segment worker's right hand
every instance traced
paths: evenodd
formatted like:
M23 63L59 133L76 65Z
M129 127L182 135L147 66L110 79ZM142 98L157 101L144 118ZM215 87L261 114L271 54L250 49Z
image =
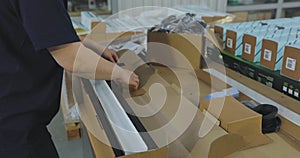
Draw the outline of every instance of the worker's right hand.
M124 69L120 68L120 70L116 73L118 73L117 76L120 76L116 79L118 80L122 83L128 85L130 86L128 87L132 87L135 91L136 90L139 88L139 79L138 74L137 76L134 72Z

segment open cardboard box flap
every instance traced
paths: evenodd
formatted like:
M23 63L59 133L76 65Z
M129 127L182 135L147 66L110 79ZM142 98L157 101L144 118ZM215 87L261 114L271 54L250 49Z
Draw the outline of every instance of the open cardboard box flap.
M241 136L233 134L229 134L224 130L217 125L214 125L213 129L205 136L201 138L198 135L200 126L205 116L199 109L195 116L190 125L184 133L177 139L166 147L162 147L158 149L149 150L145 152L122 156L119 158L150 158L154 157L161 158L168 158L166 157L175 158L189 157L198 158L222 158L239 150L243 147L244 141ZM176 99L180 94L160 76L157 74L153 74L150 78L145 87L148 91L149 85L156 83L160 83L165 85L170 96L169 100L166 101L167 107L163 107L158 113L152 116L148 117L140 118L140 119L147 130L150 129L150 130L165 123L164 121L172 119L174 113L176 113L177 107L173 106L174 100L177 101ZM113 152L111 147L103 143L96 138L90 133L89 134L90 139L97 158L105 157L106 158L112 158L116 157ZM135 101L142 103L147 102L149 95L145 94L144 96L134 97ZM162 138L162 136L158 137L155 134L154 136L150 134L154 141L160 141L156 139ZM184 102L189 102L186 98ZM168 132L173 132L171 131L165 131Z
M272 141L268 137L262 134L262 116L248 108L231 96L227 96L229 97L213 99L209 101L205 100L200 103L200 110L206 110L214 116L220 120L221 124L220 126L228 132L239 135L243 137L245 143L243 148L249 148L269 143Z
M198 34L176 33L170 33L154 32L148 31L147 38L147 45L148 51L146 56L147 56L148 61L154 62L161 63L170 67L179 68L190 69L192 68L196 70L200 68L201 62L201 55L204 54L204 51L207 44L206 42L209 41L219 49L221 50L223 49L214 34L210 29L206 29L203 34ZM186 61L184 60L188 60L188 64Z
M235 152L238 151L244 147L246 143L242 136L235 134L229 134L224 130L215 124L209 133L203 137L199 138L199 133L200 127L203 122L205 116L199 109L195 116L185 132L181 136L168 146L169 152L169 157L176 158L188 157L201 158L222 158ZM137 96L133 98L135 102L141 105L145 105L151 101L151 98L149 94L149 90L152 84L160 84L164 86L167 92L168 96L163 107L156 114L149 117L141 117L140 120L143 124L147 131L151 131L159 128L163 126L174 118L174 116L178 111L178 106L176 106L180 100L180 88L178 92L178 87L169 80L169 78L175 82L171 76L173 76L169 73L162 73L161 69L162 71L168 68L156 66L155 68L157 69L156 73L151 76L145 86L143 87L147 92L146 94L141 96ZM151 135L155 142L159 143L163 139L167 139L160 135ZM183 96L184 106L192 103ZM147 106L155 109L155 105L151 106ZM182 73L190 71L185 71L179 70ZM166 133L174 131L167 131ZM195 107L196 111L197 109L196 105Z

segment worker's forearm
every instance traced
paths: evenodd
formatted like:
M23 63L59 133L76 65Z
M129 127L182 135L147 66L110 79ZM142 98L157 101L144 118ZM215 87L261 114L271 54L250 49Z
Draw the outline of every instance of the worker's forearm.
M81 38L82 42L84 45L86 47L92 50L97 53L97 54L101 56L103 53L105 49L105 48L98 43L94 41L87 38Z
M68 71L72 71L75 75L80 76L85 78L94 79L108 80L115 79L119 78L122 73L120 73L120 69L117 65L106 60L81 44L82 43L79 42L75 43L69 44L62 46L64 47L49 49L51 53L57 62L64 68ZM117 75L113 76L112 75L113 71L115 71Z

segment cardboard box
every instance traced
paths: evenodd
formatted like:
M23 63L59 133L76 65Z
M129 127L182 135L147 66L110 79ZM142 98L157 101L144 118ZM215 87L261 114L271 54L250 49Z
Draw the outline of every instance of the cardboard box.
M222 51L222 48L218 42L214 34L210 30L206 30L203 35L199 34L174 33L165 33L153 32L149 31L147 37L148 41L147 42L147 48L148 48L146 56L147 62L152 62L176 68L192 69L199 69L201 64L201 56L203 52L206 48L206 40L208 40Z
M216 24L214 27L214 32L216 36L218 39L222 39L222 42L226 41L226 33L227 29L238 29L244 26L242 24L244 23L231 23L229 24ZM225 48L225 44L224 43L223 48Z
M281 75L285 76L292 79L296 81L299 81L300 79L300 50L299 45L295 45L293 46L286 46L284 51L284 55L282 65ZM295 92L290 92L292 93L296 93L297 96L299 96L299 92L297 91L291 90Z
M278 37L273 38L269 38L263 39L262 46L262 50L260 62L261 65L271 70L277 71L275 70L281 70L282 66L282 61L284 53L284 47L290 42L295 40L296 38L296 34L294 35L285 35Z
M213 23L223 19L227 17L225 16L204 16L200 17L207 23L210 24L208 23Z
M248 21L248 12L244 11L242 12L230 12L231 15L232 13L235 17L234 22L244 22Z
M241 136L229 134L217 125L210 123L214 126L209 133L203 137L199 138L199 129L205 116L199 109L193 118L191 123L180 137L166 147L162 147L158 149L154 149L141 153L132 154L124 156L120 156L120 158L148 158L152 157L165 158L169 157L171 158L194 157L220 158L233 153L243 148L245 143ZM165 86L168 93L168 97L163 108L152 116L139 118L146 130L151 131L160 127L172 120L178 109L178 102L180 94L177 89L166 81L159 74L155 74L150 77L150 79L144 87L148 92L150 86L154 83L159 83ZM111 147L106 145L98 140L89 132L89 136L96 158L114 158L116 156ZM156 144L159 144L163 142L168 142L169 137L181 127L171 123L170 127L166 128L165 135L161 134L157 135L154 133L150 133L151 137ZM143 105L149 102L149 93L142 96L138 96L133 98L136 103ZM184 97L183 98L183 102L187 107L187 104L195 106ZM105 134L103 130L99 130L97 134L101 133ZM121 102L124 107L126 103ZM196 105L193 109L197 109ZM154 95L160 95L159 93ZM155 107L155 105L150 107Z
M169 33L148 32L147 53L147 61L154 62L168 66L173 67L189 69L192 67L194 69L200 69L201 54L203 53L203 36L201 35L185 34Z
M260 62L260 66L261 65L271 70L277 71L275 70L281 70L282 60L283 53L279 53L280 49L283 48L283 44L281 43L277 43L281 41L277 41L269 39L263 39L262 50Z
M220 126L230 133L235 134L242 136L244 141L246 142L244 148L248 148L269 143L270 141L262 132L262 116L248 108L232 97L230 96L228 97L215 99L208 101L201 101L200 106L201 111L206 110L214 116L220 120L221 124ZM223 108L221 106L224 104Z
M88 133L89 138L93 148L94 154L96 158L115 158L117 157L113 151L112 147L109 146L100 141L90 133ZM120 156L117 158L151 158L155 157L160 158L168 158L168 150L165 146L164 148L156 149L147 151L147 152L138 153L125 156Z
M129 41L135 37L140 37L142 33L143 32L124 32L110 33L106 33L107 24L105 22L101 22L95 25L94 25L92 30L85 38L98 42L104 46L107 47L112 44L116 43L120 43L124 42Z
M241 23L241 27L237 29L227 29L226 33L225 50L226 51L236 56L238 56L242 55L242 51L243 37L245 33L251 32L261 27L263 27L260 22L256 21L254 22L249 22Z
M225 155L228 155L239 150L244 147L245 143L241 136L237 135L228 136L227 132L226 132L212 122L213 128L203 137L199 137L199 129L205 117L203 113L199 110L196 114L191 123L181 136L168 146L169 152L169 157L173 158L192 157L197 157L220 158ZM167 68L162 67L158 69L158 74L152 76L144 87L147 91L153 83L158 83L164 86L168 92L168 96L165 102L165 104L160 110L160 111L149 117L141 117L139 118L147 131L152 131L160 128L168 123L174 119L175 114L178 114L178 104L180 101L183 102L186 107L185 109L189 111L190 110L190 105L195 106L186 98L182 96L180 100L180 90L177 90L178 87L169 83L175 80L174 79L168 80L170 82L164 81L165 77L170 78ZM165 129L166 135L155 135L153 132L151 135L155 143L160 144L164 141L168 142L169 136L175 133L182 128L182 125L172 123L168 125ZM142 96L138 96L133 98L135 102L141 105L149 103L150 95L148 94ZM174 71L179 71L182 73L187 70L176 70ZM148 107L154 107L157 105L152 105ZM151 97L157 97L156 95Z
M249 13L248 16L248 21L263 20L272 19L273 15L273 12L271 11L264 11L262 12Z
M245 60L238 57L233 57L231 54L224 52L222 54L223 57L221 62L220 59L215 57L209 56L211 57L208 57L213 59L213 61L223 64L227 67L237 72L263 84L276 90L280 92L283 96L288 98L288 96L292 97L297 100L300 100L300 97L298 92L300 92L300 85L298 81L294 80L283 75L278 71L272 71L263 67L256 63L249 62ZM284 103L285 105L289 105L289 103ZM284 97L280 97L281 99Z
M243 41L242 58L246 59L246 60L254 62L258 62L260 61L262 46L262 40L265 38L272 37L276 32L276 25L269 24L271 25L264 25L254 30L252 31L254 32L245 33L243 37Z
M290 18L284 18L280 19L276 19L257 21L239 23L229 24L216 25L215 28L215 32L216 36L224 40L224 47L226 51L238 56L242 55L243 47L240 46L243 41L243 35L249 33L250 35L254 35L255 37L263 35L270 36L274 34L271 31L274 31L280 27L283 27L287 25L292 26L298 26L298 22ZM251 59L253 58L246 55L244 56L248 56L244 58L248 58L251 60L250 61L255 59ZM270 31L269 35L266 34L266 31ZM251 49L246 49L249 50Z

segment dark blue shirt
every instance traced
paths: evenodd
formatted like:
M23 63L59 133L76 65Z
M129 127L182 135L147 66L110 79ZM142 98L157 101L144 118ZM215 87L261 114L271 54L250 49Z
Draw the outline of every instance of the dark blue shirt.
M63 44L79 41L78 37L72 26L71 22L66 9L66 0L1 0L0 11L0 106L0 151L28 144L34 142L38 137L40 127L46 126L57 112L60 102L60 94L63 69L58 65L46 48Z

